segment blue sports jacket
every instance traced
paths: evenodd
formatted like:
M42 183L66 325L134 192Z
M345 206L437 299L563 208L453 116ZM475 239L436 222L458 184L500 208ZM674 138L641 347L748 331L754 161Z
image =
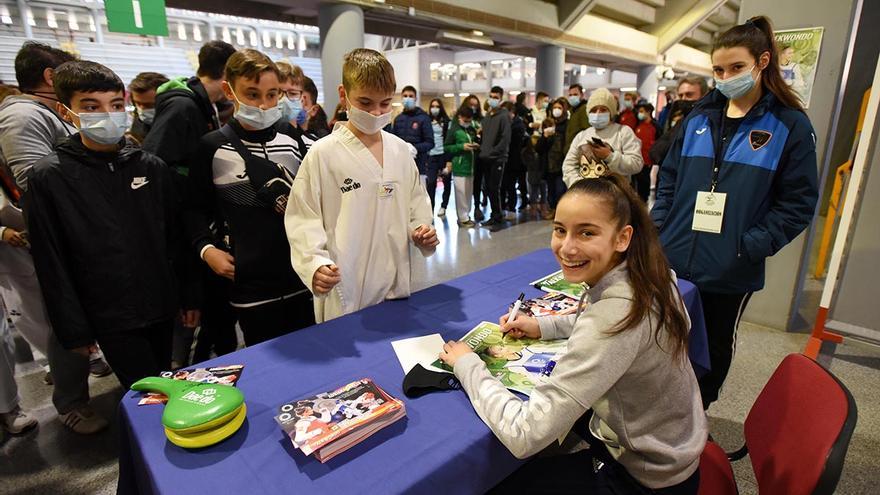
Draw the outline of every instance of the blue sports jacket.
M705 96L681 124L681 128L660 168L656 201L650 214L660 231L660 239L671 265L679 276L693 282L702 290L721 293L742 293L760 290L764 285L765 259L778 251L805 229L813 217L818 197L815 134L809 119L803 112L783 106L769 90L747 114L728 144L721 141L721 123L728 99L716 90ZM716 192L727 193L721 233L696 232L692 228L697 191L710 191L716 154L721 157Z
M391 132L400 138L414 146L418 153L415 160L421 175L427 175L427 170L428 152L435 146L433 132L431 117L419 107L415 107L413 110L400 113L394 120Z

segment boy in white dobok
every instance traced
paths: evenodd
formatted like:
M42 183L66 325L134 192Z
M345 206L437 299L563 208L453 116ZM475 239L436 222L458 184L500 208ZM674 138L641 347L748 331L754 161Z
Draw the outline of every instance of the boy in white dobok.
M317 322L322 322L386 300L408 297L411 291L409 245L411 241L426 256L432 255L438 242L435 229L431 225L432 214L428 197L407 144L392 134L380 131L391 121L391 104L396 88L393 68L384 56L374 50L356 49L346 55L343 65L343 84L339 86L339 96L348 106L349 121L337 123L330 135L316 142L304 160L294 181L285 216L285 225L291 248L292 265L299 276L314 294L315 316Z

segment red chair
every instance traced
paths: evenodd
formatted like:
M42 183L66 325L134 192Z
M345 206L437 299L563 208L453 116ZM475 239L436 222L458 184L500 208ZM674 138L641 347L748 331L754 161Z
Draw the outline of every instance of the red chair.
M757 398L744 423L745 445L737 452L726 454L710 439L701 457L699 495L734 495L738 493L730 462L749 454L760 494L810 495L832 495L839 480L846 453L857 419L856 405L850 392L834 375L814 361L800 354L791 354L783 360Z

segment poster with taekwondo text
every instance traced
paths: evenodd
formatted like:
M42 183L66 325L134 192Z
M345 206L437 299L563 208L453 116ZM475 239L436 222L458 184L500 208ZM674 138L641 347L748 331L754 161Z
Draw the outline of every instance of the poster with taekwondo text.
M820 27L805 28L775 31L775 39L777 47L780 66L783 78L788 85L799 95L805 108L809 108L811 94L816 73L824 28Z

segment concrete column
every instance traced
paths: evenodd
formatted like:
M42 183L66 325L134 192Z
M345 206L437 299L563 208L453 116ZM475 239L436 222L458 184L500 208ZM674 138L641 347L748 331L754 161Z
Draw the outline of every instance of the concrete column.
M554 45L544 45L539 47L536 59L535 91L542 91L554 98L563 95L565 92L563 81L564 77L565 49Z
M364 17L362 9L356 5L344 4L321 4L319 8L319 24L320 34L324 108L328 116L332 114L339 101L337 87L342 83L342 62L345 55L352 50L364 46Z
M104 44L104 35L101 22L100 21L101 17L100 16L101 12L96 8L89 9L95 25L95 42L99 44Z
M637 86L639 95L650 103L656 108L657 106L657 98L659 82L656 76L655 66L651 65L640 66L637 75Z
M27 10L28 8L27 4L25 0L17 0L17 6L19 11L19 15L23 25L24 29L25 37L29 39L33 39L33 32L32 28L28 22Z

